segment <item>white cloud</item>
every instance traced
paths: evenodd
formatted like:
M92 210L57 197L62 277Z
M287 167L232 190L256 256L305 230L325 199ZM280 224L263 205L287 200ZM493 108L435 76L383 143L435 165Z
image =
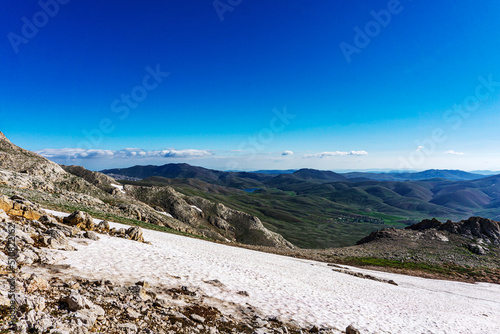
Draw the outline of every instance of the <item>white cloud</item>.
M169 158L185 158L196 157L196 158L209 156L213 155L210 151L204 150L187 149L183 150L167 150L167 152L162 156Z
M339 156L363 156L368 154L369 153L363 150L362 150L360 151L353 151L347 152L339 151L329 152L325 152L313 154L307 154L303 156L306 158L321 158Z
M418 146L416 150L418 152L422 151L424 147L422 146Z
M287 151L282 152L281 155L284 156L292 155L295 153L292 151L287 150Z
M460 156L465 154L462 152L458 152L453 150L449 150L445 152L445 154L452 155L458 155Z
M211 151L205 150L188 149L180 150L171 149L167 150L147 151L135 148L127 148L120 150L108 150L92 149L88 150L77 148L64 148L60 149L43 149L35 152L49 159L82 159L105 158L109 159L133 157L138 158L163 157L166 158L197 158L210 156L214 155Z

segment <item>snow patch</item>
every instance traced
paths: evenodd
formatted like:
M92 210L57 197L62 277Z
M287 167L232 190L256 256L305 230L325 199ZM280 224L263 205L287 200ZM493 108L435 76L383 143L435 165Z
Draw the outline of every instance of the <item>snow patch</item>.
M172 218L174 218L170 213L159 211L157 211L158 213L166 216Z
M200 212L203 212L203 210L198 207L194 205L191 205L191 209L192 208Z
M206 295L247 307L247 303L269 316L276 316L303 326L314 325L344 329L351 323L363 333L500 333L500 285L484 283L473 284L441 280L434 280L355 268L343 266L353 270L396 282L399 286L360 278L334 271L324 263L269 254L151 230L143 230L145 240L151 241L152 245L101 235L99 240L86 245L74 244L78 250L59 263L70 265L76 274L92 279L108 279L124 283L131 283L141 280L173 286L199 287ZM217 287L203 282L217 278L225 287ZM110 222L111 227L121 228L129 226ZM246 290L250 296L241 296L238 291Z
M124 193L125 195L126 191L125 193L123 185L111 184L110 184L111 186L120 190L120 192Z

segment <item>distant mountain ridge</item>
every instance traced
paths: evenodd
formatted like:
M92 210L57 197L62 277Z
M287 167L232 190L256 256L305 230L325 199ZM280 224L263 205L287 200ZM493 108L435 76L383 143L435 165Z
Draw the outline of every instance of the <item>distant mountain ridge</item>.
M108 169L100 171L105 174L120 175L132 178L145 179L149 177L156 176L171 178L194 178L208 182L212 182L230 177L251 179L260 181L281 175L293 175L297 178L303 180L330 181L343 181L350 180L359 181L366 180L389 181L417 181L433 179L443 179L453 181L475 180L491 176L491 174L483 174L467 172L459 170L444 170L432 169L419 172L358 172L338 173L327 170L321 170L306 168L296 170L292 169L288 170L259 170L250 172L220 171L197 166L193 166L186 163L172 163L159 166L153 165L140 166L140 165L126 168Z
M433 169L420 172L404 172L400 173L396 172L382 173L376 173L354 172L342 174L349 179L358 179L362 178L381 181L417 181L433 179L444 179L453 181L474 180L487 177L487 175L471 173L459 170L440 170Z

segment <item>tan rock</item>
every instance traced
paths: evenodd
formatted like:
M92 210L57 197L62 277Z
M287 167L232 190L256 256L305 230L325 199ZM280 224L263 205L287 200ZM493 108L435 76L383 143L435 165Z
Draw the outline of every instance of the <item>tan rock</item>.
M0 196L0 208L8 214L11 215L23 217L30 220L38 220L41 216L46 214L40 210L33 204L27 201L19 199L15 200L10 199L6 196Z
M83 211L75 211L70 216L63 218L63 222L71 226L75 226L83 230L90 231L91 231L95 229L95 225L91 216L87 213Z
M26 292L29 294L34 292L35 291L44 291L49 289L49 284L44 278L40 277L34 277L29 283L26 287Z
M133 226L135 227L130 227L126 232L127 238L131 240L142 242L144 242L143 233L142 229L138 228L140 227Z

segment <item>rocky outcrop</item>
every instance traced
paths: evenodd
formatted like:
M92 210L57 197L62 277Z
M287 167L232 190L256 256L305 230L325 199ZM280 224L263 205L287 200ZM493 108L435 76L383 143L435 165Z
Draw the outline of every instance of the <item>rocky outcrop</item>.
M8 296L8 283L4 276L0 281L0 312L4 320L9 318L11 314L9 296L18 305L14 310L16 319L15 327L11 327L7 321L0 321L0 332L31 333L57 333L74 334L95 332L104 333L130 333L139 334L162 333L260 333L265 334L292 333L335 333L334 329L320 328L300 328L295 325L282 322L276 316L263 314L250 307L242 307L226 302L220 310L221 302L209 297L198 288L176 285L168 286L163 283L153 285L145 281L133 283L113 282L104 278L90 280L86 277L76 277L69 267L58 264L58 260L72 255L73 251L63 252L44 251L47 246L40 239L47 237L61 243L70 238L68 231L77 228L60 223L57 218L49 215L42 216L39 221L18 217L14 220L0 212L0 216L9 222L0 222L0 242L6 242L8 224L14 225L16 232L17 259L16 294ZM76 211L66 222L86 227L89 216ZM132 227L119 233L130 239L141 239L142 231L136 227ZM8 268L6 249L1 248L0 253L0 271L6 273ZM92 231L78 232L74 237L81 238L84 233L96 233ZM97 225L102 229L106 229L106 223Z
M186 196L176 191L170 187L144 187L125 185L126 193L137 199L170 214L171 216L196 229L208 237L220 240L230 240L250 244L274 247L280 247L293 248L294 246L280 235L270 231L263 225L259 218L243 212L229 208L220 203L215 203L200 197L192 196Z
M3 169L11 171L19 172L31 175L35 175L52 176L65 174L64 170L57 164L37 154L19 147L13 144L6 138L4 134L0 132L0 169Z
M112 178L101 173L90 171L80 166L60 166L35 153L23 149L13 144L2 134L0 138L0 184L17 189L36 192L35 195L42 198L46 202L95 211L141 221L221 241L235 241L251 244L275 247L294 247L280 235L268 230L257 217L200 198L185 196L168 187L147 187L121 186ZM97 227L81 212L65 220L67 224L88 231L93 231ZM4 210L9 213L12 209L17 216L22 210L25 218L39 219L41 214L13 202L5 204Z
M382 239L392 239L397 231L395 228L388 228L386 229L378 230L371 233L366 237L356 242L357 246L363 244Z
M106 191L110 191L113 189L111 185L113 184L117 184L116 180L109 176L101 173L88 170L83 167L74 165L68 166L62 166L62 168L67 172L79 177L96 186Z
M479 238L487 242L490 242L496 244L500 244L500 223L489 219L478 217L471 217L471 218L457 222L453 222L449 221L441 225L438 229L461 235L470 238Z
M244 212L229 208L221 203L215 203L200 197L186 197L188 204L193 205L197 208L201 209L205 217L209 223L220 229L229 230L234 230L236 241L251 244L275 247L281 247L294 248L294 246L279 234L269 231L263 224L258 217L253 216Z
M6 196L0 196L0 209L4 210L8 214L22 217L33 220L38 220L41 216L45 214L39 206L26 200L23 198L18 196L14 196L10 198Z
M438 220L435 218L434 218L431 220L427 219L420 222L407 227L406 228L406 229L422 231L422 230L426 230L432 228L436 228L440 227L442 223Z
M469 219L458 222L447 221L446 223L442 223L434 218L431 220L424 220L421 222L407 227L406 229L422 231L431 229L435 229L441 231L445 231L463 236L469 238L478 238L488 243L500 244L500 223L487 218L477 217L470 217Z

